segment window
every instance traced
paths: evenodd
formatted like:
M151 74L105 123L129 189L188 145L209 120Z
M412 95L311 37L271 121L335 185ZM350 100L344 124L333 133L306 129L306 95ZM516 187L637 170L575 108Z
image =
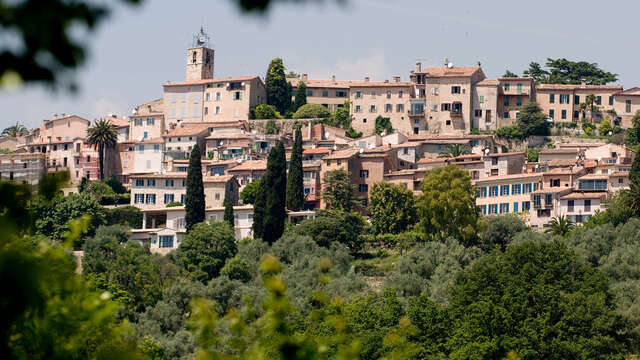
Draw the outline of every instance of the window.
M545 194L545 205L552 205L552 194Z
M484 95L480 95L479 97L479 101L480 103L484 103Z
M459 86L452 86L451 89L451 93L454 94L460 94L461 92L461 87Z
M211 98L210 93L206 93L205 96L205 101L210 101Z
M398 98L402 98L403 96L403 92L401 89L398 93Z
M549 112L549 116L552 120L554 117L554 109L550 109Z
M510 100L509 102L509 98L510 97L506 96L504 98L504 106L509 106Z
M149 204L155 204L156 202L156 195L154 194L146 194L146 203Z
M164 204L168 204L174 201L174 194L164 194Z
M154 144L154 151L155 153L159 152L160 148L160 145L158 144Z
M362 122L365 123L367 122L367 119L365 118L363 118Z
M142 179L136 179L135 181L135 185L138 187L143 187L144 185L144 180Z
M220 200L220 193L215 193L215 200Z
M503 114L503 118L508 119L509 117L510 116L508 111L505 111Z
M354 111L356 113L360 113L361 111L361 107L360 105L356 105Z
M578 188L581 190L606 190L607 188L607 180L580 180Z
M451 107L451 104L447 103L442 103L441 106L441 110L444 111L450 111Z
M518 212L518 207L519 203L518 202L514 202L513 205L513 210L514 212Z
M149 169L151 168L151 160L146 160L146 168Z
M368 192L368 185L366 184L359 184L359 191L363 193Z
M625 111L626 113L630 113L631 111L631 100L625 100Z
M561 119L566 119L567 115L567 111L564 109L562 110L561 111Z
M609 100L608 101L609 105L613 105L614 98L613 96L609 96Z
M176 101L176 93L172 93L171 96L172 94L172 102L175 103Z
M387 91L386 94L387 99L390 99L391 97L391 91Z
M371 92L371 97L374 98L376 97L376 92L374 91Z
M510 89L510 85L509 83L505 83L504 86L504 91L509 91Z
M183 204L184 204L184 200L185 194L181 194L180 197L180 203Z
M476 109L475 112L475 117L481 117L482 115L482 110L480 109Z
M186 102L187 98L187 94L186 93L182 93L182 102Z
M144 194L135 194L134 197L134 204L137 204L144 203Z
M377 110L376 111L376 106L374 105L370 105L370 111L371 113L375 113Z
M362 98L362 92L360 91L356 91L355 94L355 98L358 99Z
M549 103L554 103L555 101L555 94L551 93L549 95Z
M518 106L522 106L522 98L521 96L517 96L516 99L516 105Z
M568 200L568 212L574 212L574 200Z
M173 187L174 185L174 180L172 179L166 179L165 182L165 186L168 187Z
M530 209L530 201L523 201L522 203L522 207L523 211L529 211Z
M310 194L310 188L306 187L304 189L304 194L306 195Z
M368 178L369 176L369 171L367 170L360 170L360 178Z
M215 98L216 101L220 101L221 99L221 93L219 92L217 92Z
M147 186L155 186L156 182L155 183L155 179L148 179L147 182Z
M393 111L393 105L391 104L385 104L385 113L388 113Z
M505 196L509 195L509 186L507 185L501 185L500 188L500 196Z
M618 178L618 182L619 184L623 184L624 182L623 178Z
M602 101L602 96L596 96L596 103L599 105L601 105Z
M208 115L208 107L204 107L203 113L205 114L203 115Z
M580 104L580 96L578 95L574 95L574 104Z
M311 90L307 90L307 96L313 96L313 91Z
M574 111L573 116L574 119L578 119L579 117L579 111L575 110L577 111Z
M236 92L233 92L233 100L241 100L242 98L242 92L238 91L234 91Z
M336 97L346 97L347 95L346 91L336 91Z
M328 92L327 90L323 90L322 93L322 97L328 97Z
M159 241L159 248L173 248L173 241L174 237L172 236L160 236Z
M591 200L589 199L585 199L584 202L584 211L591 211Z
M396 107L396 111L397 113L401 113L404 112L404 104L397 104Z

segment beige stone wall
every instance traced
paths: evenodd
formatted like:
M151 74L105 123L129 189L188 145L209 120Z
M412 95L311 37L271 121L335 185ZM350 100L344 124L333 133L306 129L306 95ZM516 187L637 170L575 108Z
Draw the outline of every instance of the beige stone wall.
M430 132L444 134L461 134L469 132L472 112L472 87L470 78L428 78L426 86L426 107L425 111ZM462 109L460 115L453 115L451 111L443 111L441 104L452 104L456 102L462 103ZM461 89L460 93L452 94L452 88L458 85Z
M324 105L332 112L344 104L344 102L350 100L350 92L349 88L307 87L307 104L319 104ZM295 89L294 89L292 101L295 99Z
M399 86L352 86L350 94L351 110L353 117L352 125L357 131L361 131L365 135L373 133L375 126L375 119L379 116L390 118L393 128L397 131L403 134L409 134L413 133L413 126L409 117L411 89L409 85L405 86Z
M186 81L194 81L204 79L212 79L214 75L214 50L209 48L201 47L191 48L187 49L186 58Z
M472 116L473 116L472 127L482 130L495 130L498 126L498 88L494 85L479 85L474 87L473 98L474 109ZM480 116L476 116L476 110L480 110L481 112Z
M132 115L130 118L130 125L129 138L133 140L140 140L144 138L156 138L161 137L165 129L164 118L161 114L155 114L153 115Z

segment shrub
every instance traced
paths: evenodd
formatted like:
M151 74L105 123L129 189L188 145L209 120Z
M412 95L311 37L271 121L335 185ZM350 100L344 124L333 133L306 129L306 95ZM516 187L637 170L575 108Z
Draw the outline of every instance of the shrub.
M520 130L517 126L513 125L514 126L508 126L502 127L496 130L496 135L509 139L518 138L522 138L523 136L522 132Z
M282 118L281 114L277 110L275 106L266 104L260 104L253 109L253 114L255 119L278 119Z
M325 118L331 115L330 111L324 106L319 104L305 104L298 109L293 115L293 119L316 118Z
M183 205L183 204L177 201L174 201L169 203L165 206L168 208L173 207L178 207Z

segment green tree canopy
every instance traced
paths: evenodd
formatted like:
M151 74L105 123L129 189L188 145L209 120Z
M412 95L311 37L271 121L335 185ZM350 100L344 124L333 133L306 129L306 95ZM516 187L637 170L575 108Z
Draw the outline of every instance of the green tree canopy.
M278 134L280 131L280 129L277 124L273 119L269 119L266 123L265 128L265 133L271 135Z
M486 251L489 251L496 247L504 250L511 241L515 235L527 229L527 225L525 223L519 216L511 214L488 217L488 223L487 227L480 235L479 246Z
M450 144L452 145L447 145L447 147L442 150L438 156L438 157L443 158L452 158L471 153L471 149L467 145L459 144Z
M608 136L612 134L613 132L613 128L611 124L608 119L603 119L600 124L598 130L598 131L601 136Z
M523 75L533 78L535 83L546 83L549 73L549 72L543 69L539 63L535 62L531 62L529 65L529 68L523 71Z
M300 81L298 84L295 95L294 105L292 111L295 112L301 107L306 104L307 104L307 89L306 84L304 81Z
M280 141L269 153L266 172L261 181L264 186L264 219L263 223L264 231L262 239L270 244L279 239L283 232L286 216L286 162L284 146ZM254 222L256 221L254 215Z
M282 118L281 114L278 111L274 105L260 104L255 107L253 111L254 117L256 119L278 119Z
M545 82L557 84L580 84L583 79L590 85L603 85L617 81L617 74L611 73L603 70L599 68L597 63L590 63L583 61L574 62L564 58L556 59L548 58L546 65L549 69L549 75Z
M217 276L227 260L233 257L237 253L237 249L233 230L227 222L217 220L206 223L197 223L189 233L184 238L174 256L176 264L182 268L189 278L203 282L206 282Z
M505 78L513 78L518 77L518 75L514 73L507 69L503 75L502 77Z
M231 228L235 228L235 222L233 204L225 199L223 202L224 204L224 215L223 217L225 222L229 224Z
M99 155L99 166L100 180L104 180L104 160L105 152L107 149L115 147L118 135L113 125L110 121L103 119L95 120L93 126L87 129L87 143L97 148Z
M326 205L327 209L332 210L340 210L349 212L357 208L357 203L354 197L355 185L351 184L350 179L350 173L342 169L335 170L326 172L322 184L322 198Z
M525 105L519 113L516 123L521 132L524 137L528 137L532 135L548 135L550 126L546 115L542 113L542 110L536 102L530 102Z
M247 184L246 184L242 191L240 193L240 198L242 199L242 203L245 204L254 204L260 184L260 180L256 180L252 182Z
M28 134L28 130L25 126L20 124L16 122L16 124L11 126L4 129L1 134L2 136L15 137L20 137L25 136Z
M381 115L378 115L375 120L375 124L374 133L380 135L384 132L386 134L390 134L394 132L390 118L386 117L382 117Z
M424 233L437 239L444 239L448 237L453 237L468 245L472 244L475 240L478 227L478 219L475 201L476 192L471 183L468 172L460 169L454 165L449 165L430 170L426 174L422 184L423 195L418 200L418 215L421 220L419 226Z
M284 114L291 106L291 89L290 84L286 81L285 70L282 59L278 58L274 58L269 65L265 79L266 97L267 97L266 101L268 105L273 105L280 114Z
M303 174L302 155L303 151L302 146L302 133L300 127L297 127L295 131L295 138L289 164L289 171L287 177L286 202L287 208L293 211L297 211L301 210L304 204L303 181Z
M373 185L370 195L368 210L371 216L372 231L376 234L382 234L391 233L396 234L406 230L410 226L415 223L416 219L415 199L412 191L398 185L394 185L384 182L380 182Z
M318 245L328 248L335 242L346 245L352 251L356 251L360 250L361 244L359 237L362 233L365 226L365 222L361 216L357 214L340 211L319 211L316 218L302 221L295 229L298 234L310 236Z
M186 182L185 211L185 219L187 232L193 228L195 224L205 221L205 201L202 174L201 156L198 144L195 144L190 155L189 164Z
M293 119L316 118L328 118L331 114L328 109L324 106L319 104L305 104L300 107L293 115Z

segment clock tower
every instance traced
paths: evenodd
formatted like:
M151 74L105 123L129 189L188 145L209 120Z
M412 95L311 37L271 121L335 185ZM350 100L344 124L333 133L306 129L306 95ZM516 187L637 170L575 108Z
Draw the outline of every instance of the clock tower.
M209 45L209 36L204 31L202 27L199 33L196 33L193 38L193 46L187 50L186 81L194 81L206 79L213 79L214 69L214 50L208 47Z

